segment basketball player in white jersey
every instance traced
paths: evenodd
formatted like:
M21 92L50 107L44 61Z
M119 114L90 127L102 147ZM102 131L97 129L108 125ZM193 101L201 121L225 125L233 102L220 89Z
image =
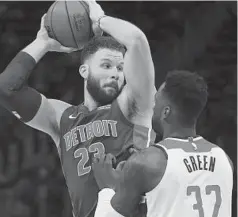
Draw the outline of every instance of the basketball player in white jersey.
M118 169L114 170L112 165L114 159L112 155L105 155L98 159L94 159L93 169L95 177L100 188L99 199L96 212L94 217L116 217L129 216L139 202L141 195L145 195L147 203L147 217L231 217L231 204L233 181L233 171L231 162L228 157L222 149L201 137L196 134L196 122L207 101L207 86L203 79L199 75L185 71L173 71L168 74L165 81L161 86L155 96L155 101L154 112L152 120L153 129L158 133L162 133L164 137L162 141L148 148L133 154L130 159L126 162L121 170Z

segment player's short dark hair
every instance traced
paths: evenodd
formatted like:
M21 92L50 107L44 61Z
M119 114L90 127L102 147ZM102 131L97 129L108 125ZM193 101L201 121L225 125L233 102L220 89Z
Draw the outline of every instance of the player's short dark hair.
M197 120L198 117L204 108L206 104L208 95L207 85L204 79L196 73L191 72L183 70L176 70L168 72L166 77L165 84L163 91L169 99L176 107L184 124L190 124Z
M85 60L89 58L92 54L96 53L99 49L104 48L105 48L118 51L123 53L124 56L125 51L125 47L113 38L114 37L108 36L94 36L83 49L81 53L81 64L83 64Z

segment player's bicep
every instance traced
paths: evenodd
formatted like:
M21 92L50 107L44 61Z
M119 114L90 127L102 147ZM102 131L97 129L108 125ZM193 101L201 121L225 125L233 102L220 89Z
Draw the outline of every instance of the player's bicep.
M133 154L125 163L121 172L120 179L117 186L116 193L113 197L111 201L111 205L116 211L124 216L128 216L132 214L138 206L141 201L143 195L153 189L158 185L162 178L164 174L167 164L167 158L166 153L159 148L153 148L155 147L145 149Z
M116 193L113 197L111 201L111 204L114 209L118 212L124 216L128 216L132 214L138 206L145 192L145 187L146 183L144 181L144 174L140 172L142 171L144 166L140 163L142 156L139 154L134 154L134 155L130 157L128 161L126 161L121 172L120 179L117 186Z
M24 123L36 129L44 132L50 135L51 137L57 130L56 117L54 109L51 105L49 101L45 96L41 95L41 102L39 107L37 111L33 117L28 121L24 121Z
M138 205L141 201L142 196L140 194L139 190L131 189L131 188L129 189L125 187L125 189L121 189L120 191L116 192L111 201L111 204L112 206L117 212L126 217L131 216L131 214L135 212L135 210L138 206Z
M44 132L50 135L57 145L58 143L60 132L60 121L63 113L70 105L70 104L57 100L51 99L47 99L45 96L41 95L42 101L41 99L41 104L37 112L33 118L29 121L24 123L34 128Z
M138 107L140 111L146 111L153 106L154 95L156 91L154 84L155 77L154 66L150 50L149 44L147 40L146 36L142 35L129 47L127 49L125 56L124 67L124 71L128 87L128 94L135 100Z

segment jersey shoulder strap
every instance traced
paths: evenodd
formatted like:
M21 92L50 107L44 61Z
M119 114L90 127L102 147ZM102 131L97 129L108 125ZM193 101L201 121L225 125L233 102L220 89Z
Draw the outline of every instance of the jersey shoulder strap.
M71 106L66 109L63 113L60 121L60 131L63 132L65 131L65 129L68 125L72 125L77 120L80 115L81 114L86 112L86 107L80 104L81 105L75 106Z
M167 148L165 147L160 143L156 143L150 146L151 147L155 147L161 150L164 154L167 160L168 158Z

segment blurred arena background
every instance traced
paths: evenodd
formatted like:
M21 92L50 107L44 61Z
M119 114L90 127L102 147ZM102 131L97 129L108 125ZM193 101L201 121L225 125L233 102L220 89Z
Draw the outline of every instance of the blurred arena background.
M237 155L237 63L237 2L149 2L108 2L100 2L106 14L116 16L132 22L139 26L147 35L151 48L156 71L156 87L161 84L167 71L171 69L189 69L195 71L204 76L209 86L209 100L198 124L198 133L223 148L233 161L235 169L234 180L233 217L237 216L236 212L237 204L236 198L237 194L236 181L237 167L236 163ZM23 125L11 114L0 106L0 217L71 217L71 205L56 149L51 139L45 134ZM25 2L0 2L0 73L20 50L34 39L39 28L41 17L53 2ZM83 99L83 81L78 74L79 54L70 54L49 53L41 60L30 79L30 85L50 98L56 98L74 104L80 103Z

